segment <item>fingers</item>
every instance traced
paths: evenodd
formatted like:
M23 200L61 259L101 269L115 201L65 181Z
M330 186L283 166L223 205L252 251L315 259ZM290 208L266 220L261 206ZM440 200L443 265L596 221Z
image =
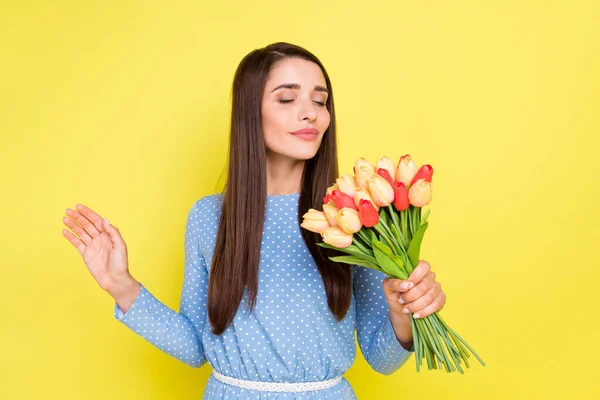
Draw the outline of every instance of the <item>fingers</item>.
M81 240L85 245L87 245L92 242L92 238L78 225L72 220L70 218L64 217L63 220L64 224L77 234Z
M405 314L410 312L415 313L419 312L421 315L421 311L425 309L439 297L440 293L442 293L440 284L436 282L432 288L424 294L412 302L404 303L404 309L402 310Z
M405 304L412 302L416 300L430 291L434 287L435 281L435 274L433 271L429 271L427 274L416 286L405 293L401 294L400 298L404 301Z
M92 239L98 235L102 232L87 218L79 212L71 209L67 208L66 212L68 216L74 220L78 225L82 227L85 231ZM78 205L77 208L82 210L80 205Z
M428 273L431 269L431 268L430 264L426 261L422 260L420 260L417 266L412 272L408 278L408 280L414 282L416 286Z
M444 292L441 292L434 301L424 308L414 313L412 317L419 318L423 318L428 316L438 311L442 308L446 298Z
M112 225L105 219L102 220L104 229L108 234L113 245L115 249L123 250L127 247L122 237L118 228Z
M62 232L64 236L76 249L77 249L82 256L84 252L86 247L84 243L78 238L75 236L69 231L65 229L64 228Z
M96 229L100 232L104 231L103 224L101 216L86 206L81 204L77 204L76 207L77 211L84 217L93 224Z

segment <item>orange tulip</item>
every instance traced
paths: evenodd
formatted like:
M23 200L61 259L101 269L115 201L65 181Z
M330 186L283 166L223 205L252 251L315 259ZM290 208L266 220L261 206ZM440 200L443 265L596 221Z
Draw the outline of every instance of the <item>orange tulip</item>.
M339 227L329 227L324 230L321 233L324 242L333 246L340 248L344 248L350 246L352 242L353 235L345 232Z
M350 208L344 207L338 211L337 216L337 222L340 228L348 234L352 234L359 231L362 227L362 223L358 211Z
M323 210L328 221L330 226L336 226L338 225L337 220L338 208L336 207L332 204L323 204Z
M349 174L345 174L336 180L336 184L340 191L346 194L351 197L353 197L356 191L356 182L354 176Z
M354 197L355 206L356 204L357 208L359 204L361 199L367 200L372 203L376 210L379 210L379 206L375 203L370 193L367 189L359 187L358 186Z
M422 207L430 203L432 197L431 182L428 182L424 179L418 179L410 188L408 194L410 202L413 206L418 207Z
M356 182L356 186L359 187L366 188L367 186L366 182L370 177L372 175L376 173L376 169L374 165L364 158L360 158L355 161L354 171Z
M320 233L328 227L331 226L330 225L324 213L324 212L316 210L311 208L303 216L304 219L300 226L308 230L316 233Z
M394 198L394 190L392 186L385 179L379 175L375 174L368 181L368 189L376 205L384 207L389 205L393 202Z
M392 160L390 158L386 157L382 157L377 163L377 170L379 174L379 169L383 168L383 169L387 170L393 182L394 180L395 182L396 170L396 166Z
M417 171L417 166L410 156L411 155L407 154L401 157L397 167L396 180L404 183L407 188L409 188L411 180L415 175Z

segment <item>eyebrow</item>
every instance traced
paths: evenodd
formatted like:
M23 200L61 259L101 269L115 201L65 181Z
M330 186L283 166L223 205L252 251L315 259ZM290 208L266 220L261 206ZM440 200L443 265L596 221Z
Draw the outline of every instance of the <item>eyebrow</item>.
M286 83L278 86L274 89L271 92L271 93L277 90L284 88L290 89L294 89L298 90L302 87L298 84L292 83ZM329 94L329 91L324 87L319 85L315 85L314 89L315 91L324 92L328 94Z

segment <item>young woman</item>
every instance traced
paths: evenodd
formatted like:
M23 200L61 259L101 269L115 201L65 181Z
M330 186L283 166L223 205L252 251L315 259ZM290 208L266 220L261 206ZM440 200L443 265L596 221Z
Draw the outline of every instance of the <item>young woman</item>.
M199 367L209 362L213 369L204 393L204 398L217 399L324 399L357 398L343 373L351 367L356 357L355 330L361 352L374 370L383 374L391 374L403 365L413 352L409 311L424 317L442 309L446 298L428 263L422 260L407 281L392 279L371 269L332 262L326 250L316 245L319 235L301 228L302 216L311 208L320 209L326 189L338 178L335 116L332 85L324 67L314 55L301 47L280 42L252 51L241 62L234 77L227 185L223 193L204 196L193 204L186 221L184 279L179 313L167 307L129 273L126 245L118 229L85 205L77 205L76 210L68 209L64 222L77 236L65 229L62 234L79 250L87 267L100 286L115 299L114 317L161 350L193 367Z

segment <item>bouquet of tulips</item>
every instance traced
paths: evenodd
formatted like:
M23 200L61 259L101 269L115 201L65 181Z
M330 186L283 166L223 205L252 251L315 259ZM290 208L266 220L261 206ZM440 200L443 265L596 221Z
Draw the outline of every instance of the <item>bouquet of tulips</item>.
M406 280L418 263L421 244L428 225L429 208L424 213L421 208L430 203L432 196L432 178L433 170L430 165L424 165L419 168L407 153L401 157L397 165L388 157L380 158L376 166L360 157L354 165L354 176L347 174L340 177L328 189L323 201L322 212L311 208L303 217L302 228L321 234L323 241L319 246L336 250L344 254L329 258L337 262L359 265L383 272L390 277ZM427 359L428 369L437 369L439 361L448 372L454 372L456 367L462 374L461 361L469 368L467 348L471 351L484 367L485 364L474 351L436 312L424 318L414 318L410 313L416 359L416 368L419 372L423 357Z

